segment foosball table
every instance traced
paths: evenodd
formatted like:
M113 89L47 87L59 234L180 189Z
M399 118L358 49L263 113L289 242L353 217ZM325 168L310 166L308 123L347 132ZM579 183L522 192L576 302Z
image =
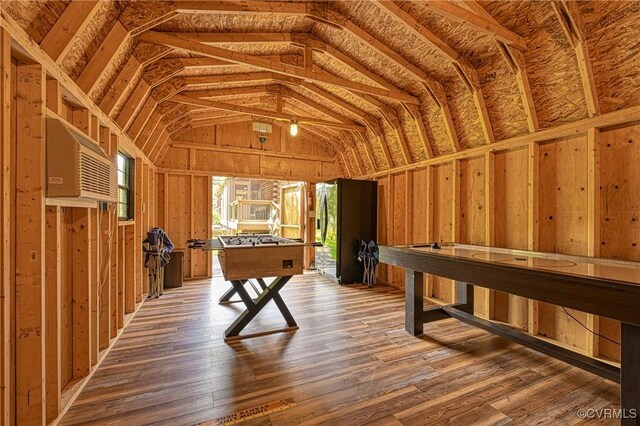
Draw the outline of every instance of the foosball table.
M224 332L225 341L297 329L297 325L279 292L292 277L303 273L303 252L304 244L300 241L270 235L253 234L234 236L222 236L209 240L189 240L189 249L216 250L225 281L231 282L231 287L219 299L220 304L230 303L233 296L237 294L247 308L240 315ZM242 331L272 299L287 323L288 327L240 336ZM245 286L249 286L257 293L257 298L253 299ZM269 277L276 277L268 284L264 279Z

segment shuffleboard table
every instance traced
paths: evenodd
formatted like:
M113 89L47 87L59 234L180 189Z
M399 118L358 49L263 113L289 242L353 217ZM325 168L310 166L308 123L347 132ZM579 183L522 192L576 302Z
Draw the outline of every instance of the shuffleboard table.
M270 235L253 234L235 236L229 235L210 240L189 240L189 248L196 249L217 251L224 278L233 285L219 299L220 304L230 303L233 296L237 294L246 308L232 324L224 332L225 341L279 332L296 330L298 326L281 296L279 292L292 277L303 273L303 243L293 240ZM288 327L240 336L242 331L272 299L287 323ZM244 285L250 285L258 297L253 299ZM266 277L275 277L269 285L265 281Z
M622 425L640 425L640 263L578 256L563 255L452 243L436 243L399 246L380 246L380 262L405 268L405 330L413 335L422 335L424 323L452 317L494 333L619 383L621 388ZM566 307L621 321L621 368L614 366L561 347L503 325L474 316L473 285ZM424 273L456 280L456 301L449 305L424 308Z

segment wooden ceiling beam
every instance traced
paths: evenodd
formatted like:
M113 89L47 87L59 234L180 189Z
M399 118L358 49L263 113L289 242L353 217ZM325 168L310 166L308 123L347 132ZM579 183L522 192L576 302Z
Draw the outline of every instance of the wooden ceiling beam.
M320 15L324 22L347 31L374 50L398 65L419 80L422 85L439 107L443 121L453 148L456 152L460 151L459 140L454 126L445 91L441 83L416 66L405 58L341 14L330 11ZM391 161L389 167L394 167ZM388 156L388 163L391 158Z
M193 105L199 105L222 110L236 112L240 112L279 120L290 121L296 120L301 123L324 125L336 128L360 131L365 131L365 128L359 125L322 120L311 117L300 116L281 113L274 111L269 111L253 108L244 107L208 100L200 99L183 95L175 95L173 98L174 101Z
M434 154L429 140L424 121L423 117L420 111L419 107L412 105L402 104L405 109L412 119L418 131L421 141L424 150L427 158L433 158Z
M101 1L77 1L75 2L70 2L40 43L40 47L56 62L60 64L65 57L100 9Z
M443 121L446 131L454 152L459 152L461 149L457 133L448 104L447 96L441 86L427 84L423 82L423 86L432 99L436 104L440 110Z
M183 65L184 69L196 69L222 66L235 65L235 63L218 59L212 58L189 57L187 58L178 58Z
M319 72L279 63L260 57L231 51L213 46L203 44L169 34L157 32L146 32L140 36L144 41L187 50L207 56L252 66L300 80L315 81L366 93L417 104L418 100L414 97L402 92L393 91L343 79L324 72Z
M94 54L93 54L76 81L80 88L91 97L92 93L112 59L126 44L130 36L126 28L117 20L116 20L113 26Z
M372 0L372 3L388 13L398 21L402 23L404 27L415 35L424 40L447 58L451 62L459 62L465 60L456 51L440 38L419 22L394 2L390 0Z
M331 103L355 115L363 118L368 127L375 135L382 149L389 168L394 167L394 163L387 145L385 135L381 128L377 118L338 97L311 83L302 83L300 86L309 91L317 95L322 97Z
M487 143L491 143L495 142L495 138L483 95L477 70L451 47L405 11L392 1L373 0L378 7L386 11L414 35L428 43L443 55L449 62L472 95L479 117L484 136Z
M226 14L260 14L296 16L303 16L308 13L308 8L306 3L301 3L272 1L246 1L208 0L203 0L199 1L174 1L173 4L177 13L186 14L201 14L205 13Z
M430 0L422 3L432 11L462 24L477 31L495 38L520 50L526 50L526 40L517 34L498 24L493 20L478 15L452 2L446 1L438 1Z
M364 146L370 166L372 170L377 171L376 163L374 154L369 140L360 133L355 132L351 135Z
M277 93L277 85L258 85L260 86L241 87L214 89L209 89L193 91L187 89L184 93L194 97L203 98L216 98L221 97L250 95L268 93Z
M193 87L193 86L218 84L244 82L266 82L275 80L273 73L264 71L262 72L239 73L229 74L207 75L189 76L183 77L188 86Z
M600 114L600 109L596 85L593 72L585 35L584 24L581 14L577 5L574 1L553 1L551 4L561 26L569 42L574 50L580 75L587 108L590 118Z
M239 43L243 44L280 43L291 43L293 40L292 33L267 33L263 32L255 33L213 33L191 32L171 32L170 34L201 43L206 44L234 44Z
M328 54L340 62L352 68L361 74L385 88L389 90L401 90L376 74L372 72L344 53L320 39L315 35L308 33L182 33L172 32L171 34L185 38L205 44L237 44L283 43L304 46L306 45L318 51Z
M510 69L515 76L519 91L525 111L529 132L536 132L539 128L539 123L532 95L527 71L523 53L516 49L514 49L500 41L496 41L498 49Z
M283 88L282 95L286 97L292 98L308 106L321 113L338 121L345 123L350 123L355 124L353 121L329 108L326 107L298 93L286 88Z
M355 94L365 101L377 108L384 119L392 128L398 140L405 164L412 164L412 159L408 145L404 130L399 120L396 112L386 104L369 95Z
M117 106L122 102L122 98L127 91L131 83L135 80L135 76L142 70L142 63L133 55L131 55L102 99L99 104L100 108L108 115L112 118L111 114Z

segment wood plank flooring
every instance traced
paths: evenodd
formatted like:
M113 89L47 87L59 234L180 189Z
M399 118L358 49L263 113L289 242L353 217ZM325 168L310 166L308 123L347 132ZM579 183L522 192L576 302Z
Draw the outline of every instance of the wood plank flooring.
M361 286L341 287L314 273L295 277L281 293L301 328L294 333L264 336L225 344L221 333L242 310L243 304L217 305L217 299L229 286L219 277L209 281L188 282L184 287L167 291L162 298L146 302L63 419L60 424L193 425L245 419L244 425L340 424L415 425L590 424L576 416L579 408L619 408L617 385L452 319L425 325L425 337L412 337L403 331L403 292L383 285L371 290ZM275 306L267 306L247 332L285 325Z

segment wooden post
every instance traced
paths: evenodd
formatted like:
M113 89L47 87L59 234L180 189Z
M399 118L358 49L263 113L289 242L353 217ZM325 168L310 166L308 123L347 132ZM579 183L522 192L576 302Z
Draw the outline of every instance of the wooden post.
M144 273L144 265L143 265L141 244L143 236L146 231L143 227L144 197L144 171L142 158L135 158L135 178L134 182L135 190L135 226L135 237L131 244L131 249L128 253L133 254L135 259L135 293L134 297L137 304L142 301L145 286Z
M99 350L107 349L110 340L111 320L111 288L112 282L111 267L112 249L111 212L98 208L98 217L100 218L99 237L100 254L98 263L99 273L98 289L99 299L98 311L99 317Z
M45 272L46 286L45 292L46 302L46 326L45 330L46 352L46 416L47 422L51 422L57 417L61 407L62 374L61 367L61 302L61 288L62 284L61 269L62 260L61 245L61 207L47 207L46 218L46 232L45 239L46 243Z
M91 263L91 271L90 278L91 288L90 292L91 320L91 365L97 364L99 343L99 314L100 282L101 280L99 268L100 262L100 243L99 239L100 229L98 209L96 208L89 209L91 226L90 229L90 250L89 254Z
M316 205L316 183L307 183L306 187L307 191L306 204L307 202L306 215L305 243L310 243L315 242L316 234L316 222L317 218ZM305 268L309 269L315 261L315 247L306 247L305 254Z
M539 231L538 203L539 195L539 144L536 142L531 142L529 146L528 175L528 249L536 251L538 247ZM534 300L528 300L528 332L533 335L538 335L539 315L539 302Z
M485 163L484 171L485 177L485 244L491 247L495 246L495 152L487 152L484 157ZM475 304L476 310L480 307L484 307L483 316L487 319L492 319L493 315L492 290L476 287L475 292L476 299L480 302Z
M17 128L16 165L16 235L20 235L15 244L16 258L16 417L18 424L44 424L46 419L45 410L45 339L44 332L45 306L45 275L44 271L45 205L45 86L46 78L42 65L17 65L17 120L20 124Z
M124 227L124 243L123 253L124 281L125 283L124 290L125 307L124 312L126 314L135 312L136 300L136 274L137 258L135 255L135 227L130 225Z
M91 265L91 238L90 234L91 226L91 217L87 208L72 208L73 222L72 228L73 258L72 316L73 320L72 332L73 351L73 379L79 379L89 374L91 365Z
M600 157L598 141L600 133L600 130L596 128L590 128L587 133L588 178L588 185L587 189L588 193L587 236L587 256L600 257ZM587 336L586 352L588 356L596 357L599 353L599 337L593 333L589 333ZM599 333L600 320L598 316L591 314L587 314L587 326L596 333Z
M11 183L10 168L12 147L11 146L11 114L10 110L11 102L11 38L8 32L0 27L0 245L0 264L1 268L0 283L0 404L0 424L10 424L11 406L11 350L10 346L11 334L10 322L11 304L11 256L12 252L11 235Z

